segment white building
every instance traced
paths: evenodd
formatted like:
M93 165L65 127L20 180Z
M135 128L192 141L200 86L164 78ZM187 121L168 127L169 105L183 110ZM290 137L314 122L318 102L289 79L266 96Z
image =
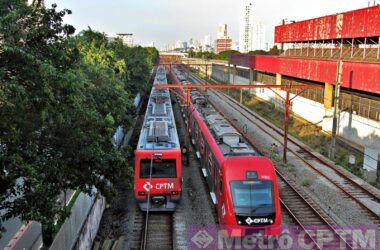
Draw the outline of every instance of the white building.
M123 44L127 45L129 47L133 47L134 43L133 42L133 34L129 33L120 33L116 35L122 40Z
M211 36L209 35L205 35L204 40L204 46L211 46Z
M175 49L183 49L183 42L181 40L177 40L176 42Z
M113 34L106 34L106 38L109 43L115 42L117 38L117 36Z
M253 30L253 35L252 50L268 50L268 45L266 41L266 26L260 22L256 22L254 25Z
M253 5L252 0L246 0L242 5L240 11L240 18L239 39L239 51L243 53L244 53L248 52L252 50L252 41L253 19Z
M188 43L188 47L190 48L194 48L195 47L194 43L194 39L192 38L190 38Z
M152 41L148 43L147 43L146 47L155 47L155 43L156 42Z

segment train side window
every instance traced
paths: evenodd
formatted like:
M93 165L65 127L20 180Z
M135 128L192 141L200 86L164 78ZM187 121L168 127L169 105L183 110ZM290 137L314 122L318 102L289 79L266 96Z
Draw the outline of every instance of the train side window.
M222 193L223 191L223 183L222 179L220 179L219 184L219 192Z

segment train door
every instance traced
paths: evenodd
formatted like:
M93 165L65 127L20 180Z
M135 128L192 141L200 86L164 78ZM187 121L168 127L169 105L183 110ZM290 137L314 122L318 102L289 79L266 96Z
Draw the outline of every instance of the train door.
M214 186L213 183L214 179L213 181L213 160L211 152L211 150L208 154L208 159L207 168L208 174L208 178L207 178L209 183L210 189L211 192L215 192Z
M226 213L225 211L225 207L223 197L223 179L221 173L220 168L218 168L216 181L215 183L217 191L217 206L218 214L222 216L219 216L220 221L218 222L221 224L225 223L224 222L224 217Z

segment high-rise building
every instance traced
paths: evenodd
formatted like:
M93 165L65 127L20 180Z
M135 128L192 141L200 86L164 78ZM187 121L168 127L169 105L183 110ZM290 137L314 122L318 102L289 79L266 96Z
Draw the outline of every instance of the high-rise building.
M155 43L156 42L152 41L148 43L147 43L146 47L155 47Z
M133 47L133 34L129 33L119 33L117 34L118 38L122 40L123 44L127 45L129 47Z
M217 39L224 37L228 36L227 35L227 24L218 24L217 37Z
M202 46L203 44L202 49L202 51L206 51L211 52L212 50L211 36L209 35L205 35L204 40Z
M177 40L175 47L175 49L183 49L183 42L181 40Z
M266 29L265 25L260 22L256 22L254 25L253 30L253 37L252 50L268 50L267 45L266 38L265 33L266 35Z
M211 46L211 36L209 35L205 35L204 40L204 45L207 46Z
M192 38L190 38L188 43L188 47L190 48L194 48L195 47L194 43L194 39Z
M242 5L240 11L240 18L239 39L239 51L243 53L244 53L248 52L252 50L252 39L253 17L253 5L252 0L246 0Z
M218 53L229 50L233 49L232 48L233 43L231 38L228 35L227 23L223 25L218 25L218 30L216 44L215 48L215 52ZM221 36L220 32L223 32L223 35ZM222 29L222 30L220 29L221 27Z

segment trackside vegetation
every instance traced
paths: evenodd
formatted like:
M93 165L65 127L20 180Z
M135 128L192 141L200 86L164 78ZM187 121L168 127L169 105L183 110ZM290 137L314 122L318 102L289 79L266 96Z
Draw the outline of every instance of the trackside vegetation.
M109 197L113 194L112 185L116 178L127 174L126 149L114 149L111 139L115 130L121 124L126 130L130 128L135 109L132 103L136 93L149 89L148 81L152 67L158 60L158 52L155 48L127 47L118 40L109 44L105 34L88 29L75 35L75 28L63 22L64 15L72 14L70 10L58 10L56 5L46 8L36 5L27 5L21 0L0 0L0 212L0 223L17 216L23 220L35 220L42 224L44 246L50 246L55 232L54 222L64 220L69 214L69 208L57 202L66 190L77 190L93 195L93 187L104 196Z

